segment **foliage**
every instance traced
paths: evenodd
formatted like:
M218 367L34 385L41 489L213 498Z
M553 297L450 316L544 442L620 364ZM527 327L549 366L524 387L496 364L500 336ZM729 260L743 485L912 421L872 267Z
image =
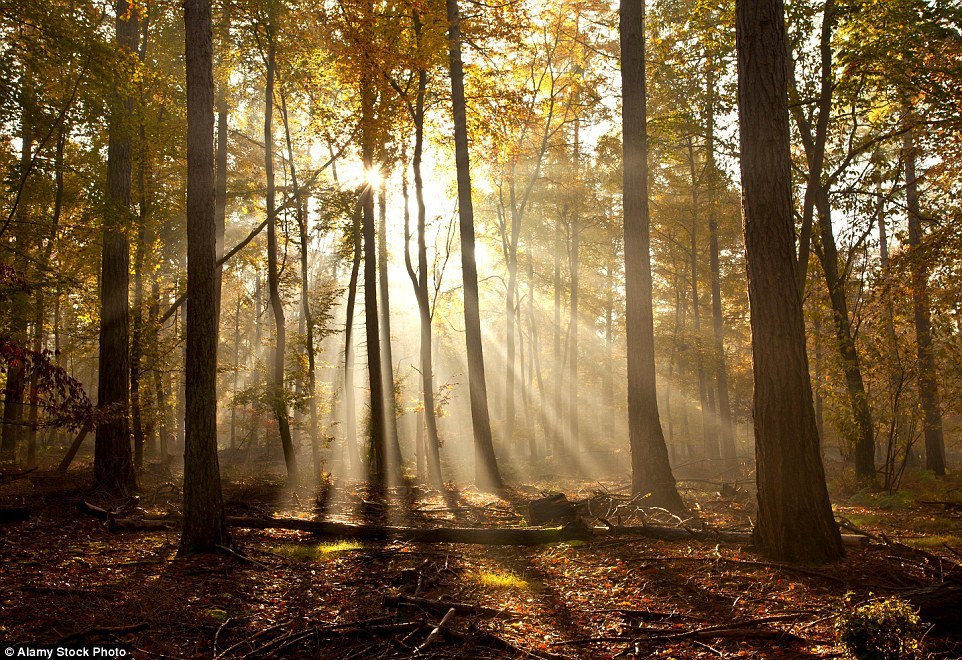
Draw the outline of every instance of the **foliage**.
M836 625L836 632L840 641L853 658L860 660L908 660L921 657L921 636L924 628L915 610L905 601L898 598L877 599L865 604L855 606L850 595L843 602L842 607L846 609L839 615Z

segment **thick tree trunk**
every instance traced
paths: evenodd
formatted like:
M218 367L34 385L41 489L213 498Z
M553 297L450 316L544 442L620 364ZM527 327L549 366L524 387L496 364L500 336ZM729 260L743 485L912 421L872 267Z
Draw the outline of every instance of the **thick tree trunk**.
M93 487L108 494L123 496L130 494L136 487L129 424L129 336L128 327L129 243L123 229L128 224L131 187L131 139L129 123L133 108L133 98L117 99L111 114L108 143L107 202L105 211L101 271L101 295L98 382L98 407L111 416L96 427ZM116 40L120 48L131 53L136 52L138 36L137 12L130 10L128 0L116 0Z
M684 509L671 469L658 411L655 370L649 211L648 206L648 145L646 107L645 36L645 0L622 0L620 7L620 31L622 70L624 177L623 185L626 315L627 336L629 437L632 456L632 492L650 494L647 504L678 512Z
M818 563L840 558L844 554L838 529L833 517L821 461L807 361L801 296L797 287L785 285L797 278L793 225L786 71L787 51L782 0L739 0L736 6L739 108L744 222L751 319L755 385L754 404L759 513L753 537L758 548L776 559Z
M454 124L462 266L464 293L465 336L469 378L469 385L476 463L476 479L480 488L492 490L501 489L503 484L495 456L489 417L480 321L479 291L475 250L474 219L471 191L470 169L465 96L464 92L459 9L457 0L446 0L448 26L449 60Z
M216 265L216 237L213 126L214 91L212 65L211 0L186 0L184 4L186 32L185 54L187 77L187 238L188 242L186 356L186 406L184 472L184 523L179 552L183 554L210 551L229 543L223 508L217 448L217 369L218 315Z
M928 291L928 274L924 256L920 254L923 231L921 220L916 169L917 156L914 141L914 132L910 124L903 137L903 158L905 165L905 174L909 245L912 255L912 294L917 347L919 400L923 415L923 424L926 455L926 468L941 476L946 472L944 439L931 324L931 314Z
M298 483L298 472L285 394L286 330L285 312L279 290L278 247L276 231L275 184L273 157L273 126L272 121L275 72L273 25L267 24L268 35L264 130L267 189L266 207L268 220L268 284L270 304L275 326L275 344L272 360L269 398L278 425L290 486Z
M17 240L27 243L29 220L27 213L30 190L28 179L33 158L34 134L34 100L29 67L24 65L22 74L23 82L20 95L21 111L21 141L19 171L22 194L17 207ZM2 434L0 438L0 462L13 462L16 458L16 452L22 436L23 408L22 402L26 383L23 366L15 364L8 369L4 390ZM27 292L15 287L9 304L10 336L18 345L25 346L27 342L28 306ZM16 255L14 262L17 270L22 277L27 262L23 255Z

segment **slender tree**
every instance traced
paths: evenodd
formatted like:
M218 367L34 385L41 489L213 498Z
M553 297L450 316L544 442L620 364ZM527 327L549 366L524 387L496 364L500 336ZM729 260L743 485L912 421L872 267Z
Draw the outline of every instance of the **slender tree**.
M907 112L908 126L903 136L902 155L904 163L909 245L913 255L911 266L912 294L917 353L919 401L923 416L923 431L926 455L925 467L941 477L946 472L945 451L940 402L932 335L928 288L928 273L924 256L920 254L923 233L916 170L917 153L915 143L915 133L911 115Z
M217 398L216 394L218 314L214 163L214 89L212 67L211 0L185 0L184 8L186 30L185 53L187 80L187 239L188 245L186 359L186 404L184 472L184 525L180 545L180 554L213 550L229 543L224 516L217 450Z
M834 521L822 466L808 368L801 297L796 282L787 92L786 43L783 0L738 0L736 4L736 36L738 59L738 95L745 236L755 384L754 405L759 515L754 532L755 544L765 553L777 559L820 563L840 558L844 553L838 528Z
M621 76L622 80L624 249L625 260L626 330L628 361L628 398L629 438L632 456L632 492L650 494L649 504L677 512L684 509L671 469L658 411L655 370L649 211L648 204L648 152L645 57L645 0L621 0L620 12Z
M476 481L480 487L491 490L504 488L495 455L489 415L480 322L479 292L475 248L474 218L472 201L464 77L461 50L461 30L458 0L446 0L448 26L449 64L454 124L462 268L464 295L465 336L469 379L469 389L476 462Z

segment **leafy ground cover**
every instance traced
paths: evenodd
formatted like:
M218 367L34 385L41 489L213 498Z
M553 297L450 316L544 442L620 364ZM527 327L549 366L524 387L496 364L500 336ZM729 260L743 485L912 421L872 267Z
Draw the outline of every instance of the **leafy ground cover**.
M177 559L177 531L111 532L105 523L77 512L76 503L85 496L83 472L66 479L39 471L2 487L0 506L29 505L30 520L0 526L0 639L52 643L65 639L121 640L131 645L135 657L233 658L326 656L342 658L423 657L755 657L774 658L839 657L844 654L834 631L839 613L863 603L941 581L951 572L960 521L958 509L910 493L893 504L864 494L843 499L836 511L844 524L873 536L871 543L849 548L846 560L826 567L792 567L770 562L739 545L620 538L529 547L318 539L305 532L232 529L236 553ZM549 484L524 485L495 496L453 486L443 491L408 485L379 499L360 484L328 484L317 492L288 493L276 481L248 479L226 485L227 509L234 515L277 515L397 525L452 526L523 526L526 503L543 492ZM625 483L551 483L571 498L605 504L607 515L656 517L660 523L745 529L753 517L753 496L743 487L718 489L707 483L684 484L692 518L674 521L657 512L629 511ZM158 480L143 484L139 515L150 517L176 510L180 495L176 485ZM935 629L926 634L922 646L930 656L958 657L962 641Z

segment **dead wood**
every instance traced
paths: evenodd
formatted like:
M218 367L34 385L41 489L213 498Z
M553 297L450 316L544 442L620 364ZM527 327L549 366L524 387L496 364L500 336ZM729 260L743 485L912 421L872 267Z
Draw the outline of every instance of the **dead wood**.
M37 467L32 467L25 470L11 473L0 473L0 484L6 484L24 478L29 474L37 470Z
M419 607L426 610L435 611L447 611L453 608L458 614L472 616L495 617L511 617L512 613L501 610L465 603L402 595L396 596L389 595L384 597L384 604L392 606L407 605Z
M434 642L447 627L457 614L457 609L452 607L447 612L435 628L433 628L425 640L415 651L416 654L420 654L426 648Z

